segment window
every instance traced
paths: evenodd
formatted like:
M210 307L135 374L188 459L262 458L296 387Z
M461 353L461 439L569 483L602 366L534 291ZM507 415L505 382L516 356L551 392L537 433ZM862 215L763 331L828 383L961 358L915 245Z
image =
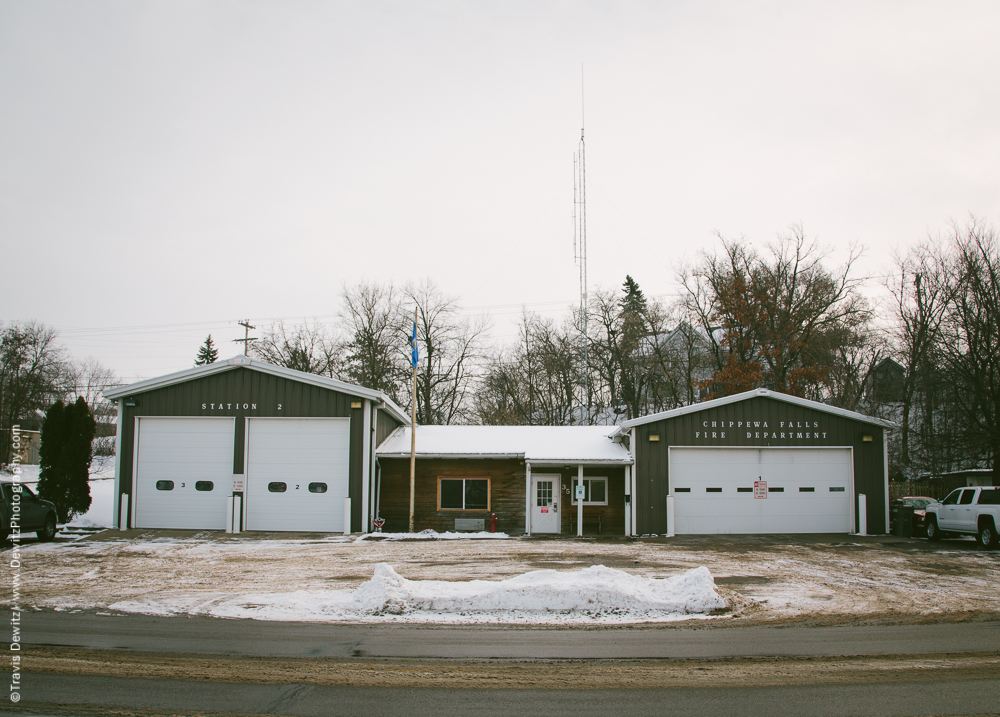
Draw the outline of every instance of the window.
M584 494L583 505L607 505L607 478L601 477L583 478ZM576 494L576 487L579 482L579 478L573 478L571 489L571 504L577 505Z
M717 488L709 487L710 488L706 488L706 492L711 493L719 493L723 492L721 487Z
M211 481L197 481L195 484L196 491L204 491L202 492L211 491L214 489L214 483Z
M268 485L268 491L274 493L282 493L286 491L287 487L286 483L282 482L269 482Z
M802 493L810 492L808 493L815 492L815 488L813 487L799 487L799 492L804 492Z
M308 485L308 491L311 493L326 493L328 488L327 483L317 482L313 482Z
M164 491L169 491L174 489L174 482L170 480L158 480L155 486L157 490Z
M490 507L490 478L439 478L439 510L470 510L487 511Z
M784 488L782 487L769 487L767 492L773 492L782 493L784 492Z
M977 504L986 505L1000 505L1000 489L995 490L982 490Z
M737 490L738 493L751 493L753 492L753 488L749 487L738 487Z
M952 505L957 504L959 496L961 492L960 490L953 490L942 502L943 505Z
M963 505L967 505L972 503L975 495L975 489L966 489L963 493L959 502L959 504Z
M831 487L829 488L829 492L845 492L845 488L842 486L838 487Z
M680 488L675 488L675 493L690 493L691 489L688 487L681 488L679 487Z

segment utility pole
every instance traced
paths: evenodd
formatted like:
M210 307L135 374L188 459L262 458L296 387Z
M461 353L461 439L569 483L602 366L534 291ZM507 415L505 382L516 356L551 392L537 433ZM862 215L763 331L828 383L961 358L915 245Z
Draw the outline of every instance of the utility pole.
M249 330L257 328L250 324L248 319L238 322L239 325L245 328L245 337L242 339L234 339L233 342L242 343L244 347L243 350L243 355L249 355L249 343L258 339L255 337L249 337Z

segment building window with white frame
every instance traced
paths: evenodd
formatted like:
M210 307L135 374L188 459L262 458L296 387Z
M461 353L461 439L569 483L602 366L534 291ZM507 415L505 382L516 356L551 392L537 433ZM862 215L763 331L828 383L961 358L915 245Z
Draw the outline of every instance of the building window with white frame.
M584 495L583 505L607 505L607 477L583 477ZM577 505L576 494L576 487L579 482L579 478L575 477L572 480L571 497L572 505Z

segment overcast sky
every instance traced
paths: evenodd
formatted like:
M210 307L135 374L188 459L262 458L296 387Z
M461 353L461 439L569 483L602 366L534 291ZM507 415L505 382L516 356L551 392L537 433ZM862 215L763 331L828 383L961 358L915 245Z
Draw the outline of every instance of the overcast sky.
M557 316L579 296L572 244L573 161L581 126L581 65L585 71L590 286L617 288L629 273L651 297L676 295L675 267L718 245L714 232L763 245L796 221L842 260L851 241L868 247L859 270L877 276L889 266L893 249L907 246L972 214L996 223L1000 217L1000 3L995 2L345 2L3 1L0 5L0 259L3 263L2 319L37 319L58 328L75 357L93 356L130 378L186 369L204 336L211 331L225 356L237 354L238 319L333 317L343 283L431 279L474 311L495 314L497 340L505 340L518 306Z

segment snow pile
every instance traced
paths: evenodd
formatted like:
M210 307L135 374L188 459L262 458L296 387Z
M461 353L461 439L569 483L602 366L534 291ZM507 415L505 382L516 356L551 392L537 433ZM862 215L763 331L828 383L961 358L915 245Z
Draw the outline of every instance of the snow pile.
M473 580L467 581L407 580L386 564L377 564L373 578L354 590L301 590L293 592L244 595L235 598L223 594L195 596L190 594L164 595L120 602L108 606L114 610L152 614L193 614L266 620L337 622L382 622L393 621L458 624L485 623L557 624L657 622L701 616L728 606L716 591L713 576L704 566L664 579L642 577L599 565L576 571L538 570L500 581Z
M512 612L519 613L581 613L590 615L657 612L672 614L706 613L727 606L715 591L714 580L707 567L700 567L667 579L646 578L599 565L576 571L537 570L502 581L475 580L466 582L414 581L403 578L388 565L383 563L376 566L373 578L354 591L352 600L357 612L365 614L405 614L413 612L466 613Z
M354 542L358 543L368 540L387 540L391 541L404 540L451 540L474 539L509 539L509 535L501 532L493 533L484 531L476 532L449 532L440 533L431 529L427 529L416 533L365 533L356 538Z

